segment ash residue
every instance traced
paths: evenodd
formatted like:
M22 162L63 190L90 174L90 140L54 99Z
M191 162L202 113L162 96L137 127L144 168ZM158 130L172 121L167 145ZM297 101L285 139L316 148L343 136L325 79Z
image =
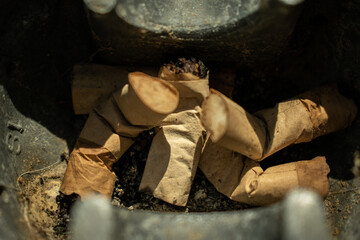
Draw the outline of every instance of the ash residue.
M60 240L67 239L69 234L67 230L70 219L69 215L70 207L77 198L70 196L59 196L59 189L66 167L66 162L62 162L54 168L37 175L27 177L20 182L21 192L19 192L19 200L24 213L24 220L28 226L30 231L29 234L29 239L53 239Z
M60 192L58 193L60 194L56 196L56 202L58 206L57 215L57 220L56 224L53 228L53 230L56 236L69 235L69 230L70 214L71 208L74 204L75 202L78 198L78 196L74 194L69 196L65 195Z
M138 190L146 162L147 155L150 147L154 132L150 131L142 134L138 139L139 139L127 153L122 157L118 163L114 165L114 170L118 178L115 184L112 203L115 206L122 208L126 208L130 210L137 209L160 211L185 212L206 212L213 211L236 210L250 207L248 205L233 201L229 199L225 196L218 192L202 173L199 169L193 183L188 203L187 203L186 207L180 207L169 204L144 193L139 192Z
M166 67L171 71L177 73L175 74L184 73L191 73L201 78L205 78L208 72L208 70L202 61L191 57L191 58L188 59L184 58L179 58L177 62L173 63L173 62L163 65Z

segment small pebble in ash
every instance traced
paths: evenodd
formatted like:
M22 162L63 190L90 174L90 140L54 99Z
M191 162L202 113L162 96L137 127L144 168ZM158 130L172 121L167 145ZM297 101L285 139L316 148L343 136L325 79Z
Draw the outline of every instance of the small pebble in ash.
M202 189L200 190L195 193L194 200L199 200L204 199L208 196L207 195L205 191L205 190Z

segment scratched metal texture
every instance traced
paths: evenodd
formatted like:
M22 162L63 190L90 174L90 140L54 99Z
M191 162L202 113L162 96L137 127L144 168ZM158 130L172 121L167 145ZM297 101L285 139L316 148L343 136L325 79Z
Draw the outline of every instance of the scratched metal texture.
M122 0L112 6L112 10L104 14L92 6L102 2L113 2L98 0L85 0L89 3L88 17L94 38L99 50L98 55L105 61L112 64L130 63L147 64L154 64L161 62L170 57L183 56L194 57L206 61L216 61L220 58L225 62L241 62L248 65L253 65L260 62L268 63L281 53L287 42L302 8L302 0L244 0L214 1L209 0L189 1L185 0L181 1L171 0L161 3L161 1L144 1Z
M24 229L25 225L21 226L19 224L22 220L21 207L17 199L17 179L22 173L32 170L40 169L60 160L62 154L68 152L66 142L53 134L43 126L31 119L26 117L17 111L3 86L0 84L0 143L1 147L0 156L0 185L1 189L0 198L0 239L19 239L24 236L20 230Z
M21 230L26 227L18 223L23 214L16 197L16 179L21 172L36 169L58 160L63 151L62 142L58 138L65 139L71 149L85 119L73 116L71 105L70 83L73 63L79 62L89 62L95 59L98 52L91 47L91 36L80 0L33 0L28 2L3 0L0 4L0 171L0 239L21 239L23 235ZM263 69L255 65L255 71L248 76L259 76L259 79L248 78L240 68L240 76L244 84L238 90L238 95L265 105L295 91L302 91L320 83L339 81L345 85L350 95L359 99L360 93L359 69L358 65L360 53L359 43L360 29L359 1L355 0L314 0L305 2L304 10L291 38L291 44L280 62L275 62ZM360 218L358 207L353 201L358 199L359 169L354 165L355 153L359 151L359 130L360 122L359 117L354 123L352 128L315 141L306 145L297 146L298 151L294 151L297 159L299 153L308 151L312 154L325 153L332 164L331 181L335 187L329 197L336 203L329 214L333 220L332 227L337 227L340 232L334 239L359 239L358 222ZM116 221L129 223L130 228L136 221L143 222L141 213L122 212ZM246 58L238 58L239 64L246 63ZM346 211L347 206L352 207L350 215ZM242 57L253 53L244 51ZM309 151L312 145L315 151ZM186 52L180 51L181 57ZM354 168L354 175L349 171ZM228 56L222 52L223 58Z

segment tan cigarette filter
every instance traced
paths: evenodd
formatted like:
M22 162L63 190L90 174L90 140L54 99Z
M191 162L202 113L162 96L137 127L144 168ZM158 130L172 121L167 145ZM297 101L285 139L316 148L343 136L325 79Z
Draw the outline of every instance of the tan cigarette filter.
M204 140L205 131L200 122L200 106L203 100L209 93L208 79L187 80L193 78L188 75L186 81L168 81L178 89L180 96L179 104L174 113L168 115L162 122L162 126L156 134L153 140L148 156L144 172L139 189L140 191L147 192L160 199L169 203L180 206L185 206L188 200L192 182L194 179Z
M176 88L169 83L158 78L152 77L146 74L139 72L134 72L128 74L129 84L125 85L122 89L123 90L113 93L114 99L127 120L127 121L133 125L153 126L159 124L166 116L177 108L179 100L179 94Z
M107 149L94 144L83 142L79 139L70 156L66 171L61 185L60 190L63 194L68 195L75 194L79 195L82 199L87 196L95 193L99 193L109 198L111 198L116 178L115 174L106 166L111 164L117 160Z
M122 68L111 66L95 64L76 64L73 71L74 75L74 78L72 82L72 94L73 106L75 114L88 114L101 102L105 100L110 96L113 91L117 89L121 89L124 85L128 83L127 76L129 72L124 68Z
M218 144L233 150L253 159L258 159L262 157L266 139L266 131L264 123L259 119L246 111L240 106L221 93L213 89L212 88L210 94L204 102L202 106L202 111L201 120L209 135L211 140L218 143Z
M263 171L258 162L247 158L210 141L206 146L199 162L199 167L208 179L215 187L219 191L233 200L252 205L268 205L276 202L282 199L288 191L297 187L306 187L314 190L324 197L328 194L329 184L327 176L329 172L329 168L324 157L317 157L308 161L302 161L284 164L271 167Z
M121 88L128 83L128 75L132 70L126 66L113 66L97 64L74 64L73 74L74 76L72 83L72 99L74 111L75 114L88 114L96 107L110 97L111 93ZM151 76L157 76L158 72L158 68L137 66L131 68L144 73L148 74Z
M104 103L95 109L90 115L82 131L75 147L70 156L67 169L61 186L60 191L67 195L75 193L82 197L95 192L102 194L110 198L112 194L116 177L112 170L112 166L134 142L133 138L137 137L140 132L154 127L152 124L160 121L170 112L176 109L178 102L178 92L172 85L161 80L141 73L129 74L129 80L130 84L126 84L121 91L116 92Z
M91 113L79 137L74 149L70 155L67 168L60 189L60 191L66 195L77 194L82 198L93 193L100 193L110 198L112 194L116 177L112 171L112 166L120 157L133 143L133 139L125 137L122 137L111 130L106 122L95 113Z
M319 136L345 128L349 126L357 114L357 107L353 101L341 95L335 85L331 85L309 91L296 98L279 103L273 108L262 110L252 115L248 113L240 106L219 92L212 90L210 96L204 101L201 119L204 126L209 133L212 141L255 160L261 160L290 145L296 143L307 142Z
M127 121L117 105L113 97L111 96L107 101L100 105L96 108L93 110L101 117L101 119L102 117L112 130L114 132L123 137L129 137L133 138L137 137L139 133L148 130L154 126L138 126L132 125Z

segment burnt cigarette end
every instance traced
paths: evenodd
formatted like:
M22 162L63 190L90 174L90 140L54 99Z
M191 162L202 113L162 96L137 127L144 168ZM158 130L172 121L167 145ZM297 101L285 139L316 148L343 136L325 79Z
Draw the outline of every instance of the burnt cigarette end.
M168 64L163 65L169 70L176 74L185 73L190 73L201 78L205 78L207 76L208 70L208 69L201 60L198 60L192 57L188 58L190 59L183 58L179 58L177 62L172 62L172 61Z

